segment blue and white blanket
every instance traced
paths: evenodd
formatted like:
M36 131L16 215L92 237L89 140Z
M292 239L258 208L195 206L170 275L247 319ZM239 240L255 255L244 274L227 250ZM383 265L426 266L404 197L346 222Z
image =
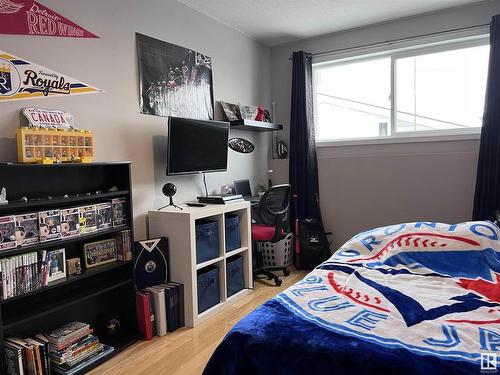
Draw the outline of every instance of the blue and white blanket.
M236 324L216 350L205 369L204 375L221 374L370 374L379 373L394 374L479 374L483 371L494 371L496 353L500 366L500 230L491 222L470 222L453 225L427 222L417 222L378 228L356 235L328 260L300 281L260 307Z

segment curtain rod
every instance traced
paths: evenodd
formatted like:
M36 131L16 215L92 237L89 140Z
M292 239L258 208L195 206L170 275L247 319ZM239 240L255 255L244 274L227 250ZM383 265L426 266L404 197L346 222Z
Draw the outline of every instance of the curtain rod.
M469 31L478 30L490 26L490 22L486 24L484 24L468 27L456 28L438 32L424 34L416 36L395 39L376 43L344 48L333 50L310 54L313 57L319 57L332 54L343 52L352 51L360 49L364 49L370 47L377 47L389 45L396 43L401 42L416 40L433 36L451 34L458 32L465 31ZM292 60L294 56L290 56L287 60Z

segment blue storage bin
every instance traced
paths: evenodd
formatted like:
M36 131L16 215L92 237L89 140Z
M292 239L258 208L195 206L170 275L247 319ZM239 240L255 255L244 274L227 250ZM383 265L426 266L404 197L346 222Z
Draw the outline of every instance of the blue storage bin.
M241 291L244 287L243 264L243 257L237 255L232 257L227 260L226 268L227 290L227 298Z
M225 214L225 240L226 252L228 252L240 248L241 246L240 225L239 216L235 214Z
M219 268L216 266L211 266L198 271L197 279L197 285L198 313L202 313L220 302L219 283Z
M195 221L196 233L196 258L197 264L219 257L219 238L218 223L219 222L205 219L201 219Z

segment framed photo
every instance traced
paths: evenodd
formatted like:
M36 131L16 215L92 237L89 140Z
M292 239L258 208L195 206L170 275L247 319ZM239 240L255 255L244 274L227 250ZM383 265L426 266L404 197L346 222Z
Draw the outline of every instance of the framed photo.
M238 104L228 103L220 100L220 104L222 108L227 121L234 121L241 120L242 118L241 112L240 108Z
M81 259L79 258L72 258L66 260L67 274L72 276L81 274Z
M116 243L115 239L109 239L86 244L84 246L84 261L86 268L90 268L102 265L108 263L113 262L117 260L117 252Z
M66 269L65 248L61 249L47 251L47 260L49 267L48 266L47 282L50 283L57 280L61 279L66 278Z

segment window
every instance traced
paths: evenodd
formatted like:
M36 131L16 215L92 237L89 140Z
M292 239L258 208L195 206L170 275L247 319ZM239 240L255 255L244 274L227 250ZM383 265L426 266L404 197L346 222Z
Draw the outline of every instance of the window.
M373 58L361 58L344 62L313 65L314 83L316 136L318 142L337 140L384 137L448 134L455 134L481 128L488 67L489 46L482 40L472 44L458 44L422 48L404 52L395 52Z

